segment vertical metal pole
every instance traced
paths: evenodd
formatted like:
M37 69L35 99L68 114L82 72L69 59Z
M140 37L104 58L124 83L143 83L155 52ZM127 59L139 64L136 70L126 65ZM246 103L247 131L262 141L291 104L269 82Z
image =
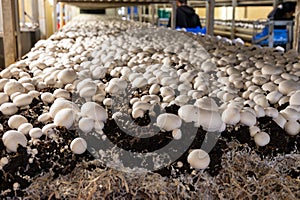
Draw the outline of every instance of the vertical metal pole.
M127 20L129 18L128 13L128 7L124 7L125 9L125 16Z
M293 37L293 49L297 51L298 52L300 52L300 0L297 0L297 4L295 18L294 34Z
M130 9L130 20L134 20L134 6L131 6Z
M38 4L39 18L39 27L42 40L43 39L47 38L46 37L46 23L45 8L45 4L44 0L38 0Z
M3 47L4 51L5 65L6 67L15 62L17 55L16 39L15 34L15 18L14 5L15 1L7 0L2 0L2 5L3 25Z
M232 0L232 10L233 8L232 13L232 19L231 34L231 39L234 39L235 37L235 24L236 12L237 0Z
M293 22L289 22L287 25L287 36L288 36L287 40L286 49L287 51L291 49L292 45L293 33Z
M59 10L60 18L60 28L62 28L64 24L64 4L60 2L59 4L60 12Z
M56 32L57 30L57 6L56 8L57 4L57 0L54 0L53 3L53 12L52 13L53 17L52 15L53 19L53 32Z
M21 17L20 22L23 24L25 24L25 5L24 0L21 0Z
M272 48L274 47L274 21L270 21L269 30L269 40L268 38L269 42L269 47Z
M153 4L151 4L151 24L154 25L155 23L155 5Z
M37 2L38 4L37 0L32 0L31 3L31 7L32 13L33 23L37 23L38 21L38 13Z
M176 0L173 0L172 3L172 7L171 22L171 28L174 29L176 28L176 15L177 15L176 11L177 9Z
M118 8L114 8L114 14L116 18L118 15Z
M15 8L14 7L15 14L15 28L16 32L17 46L17 58L20 58L22 55L22 47L21 36L20 25L19 8L18 0L14 0L15 2L14 4Z
M142 22L142 10L143 12L142 6L138 6L138 18L139 22Z
M213 35L214 33L214 14L215 0L207 0L206 3L206 20L207 34L209 35Z

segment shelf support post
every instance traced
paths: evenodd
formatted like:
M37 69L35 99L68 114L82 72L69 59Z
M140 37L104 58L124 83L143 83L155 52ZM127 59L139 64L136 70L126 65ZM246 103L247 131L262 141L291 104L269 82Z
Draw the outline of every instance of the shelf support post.
M293 38L293 49L297 51L298 52L300 52L300 32L299 34L300 30L300 0L297 0L296 12L295 17L295 24Z
M176 13L177 15L176 11L177 7L176 2L176 0L173 0L172 2L172 6L171 21L171 28L174 29L176 28Z
M213 35L214 33L214 14L215 0L207 0L206 3L206 20L207 34L209 35Z
M15 16L15 10L14 12L15 6L15 1L9 0L2 0L2 5L3 25L3 46L4 51L5 67L6 67L15 62L15 61L17 57L17 50L15 33L15 25L16 27L15 21L16 23Z
M231 39L234 39L235 37L235 28L236 14L237 0L232 0L232 10L233 8L232 13L232 19L231 34Z

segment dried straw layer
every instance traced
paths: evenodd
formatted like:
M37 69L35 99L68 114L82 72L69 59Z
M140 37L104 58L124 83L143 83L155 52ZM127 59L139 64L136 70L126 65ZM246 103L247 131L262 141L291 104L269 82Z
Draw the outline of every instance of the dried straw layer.
M26 189L24 199L129 199L300 199L300 189L299 191L300 179L299 174L300 158L299 154L280 156L271 159L267 157L263 159L246 145L241 145L235 142L229 144L231 150L226 154L223 155L222 164L223 168L216 177L212 177L205 172L201 171L195 171L191 174L187 175L182 175L177 178L165 178L156 173L140 174L133 174L120 172L111 169L93 168L98 165L94 161L87 163L82 163L71 173L53 180L51 174L47 174L41 177L35 179L30 187Z

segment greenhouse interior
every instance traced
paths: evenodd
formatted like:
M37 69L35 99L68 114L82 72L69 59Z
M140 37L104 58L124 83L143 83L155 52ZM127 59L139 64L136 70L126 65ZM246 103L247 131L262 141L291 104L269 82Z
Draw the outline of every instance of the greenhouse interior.
M0 0L0 199L24 199L28 200L45 199L99 199L150 200L189 199L193 200L236 199L256 200L261 199L300 199L300 14L300 0L75 0Z

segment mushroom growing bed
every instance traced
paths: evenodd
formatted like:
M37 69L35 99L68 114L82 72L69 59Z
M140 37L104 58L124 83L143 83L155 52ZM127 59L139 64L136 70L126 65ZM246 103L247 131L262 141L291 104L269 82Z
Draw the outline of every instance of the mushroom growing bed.
M299 182L300 116L300 68L299 55L292 51L284 53L269 48L249 47L218 37L202 36L155 27L147 24L103 18L98 16L80 15L46 40L40 40L25 57L0 72L0 138L0 198L53 199L132 199L136 198L147 199L224 199L232 198L255 199L265 198L295 199L300 198Z

